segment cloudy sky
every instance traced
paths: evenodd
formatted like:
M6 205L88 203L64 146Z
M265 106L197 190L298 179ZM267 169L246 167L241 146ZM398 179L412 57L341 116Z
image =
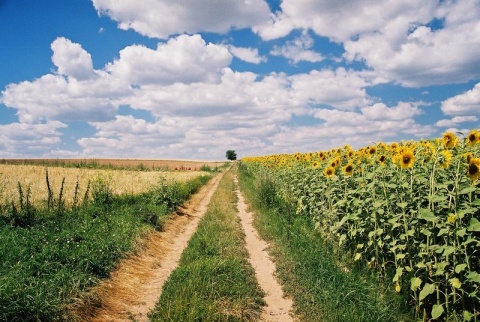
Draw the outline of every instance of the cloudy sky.
M60 158L95 157L224 160L226 149L235 149L240 158L244 156L326 150L349 143L356 148L373 143L437 137L447 130L464 131L480 126L480 0L343 0L68 0L0 0L0 158Z

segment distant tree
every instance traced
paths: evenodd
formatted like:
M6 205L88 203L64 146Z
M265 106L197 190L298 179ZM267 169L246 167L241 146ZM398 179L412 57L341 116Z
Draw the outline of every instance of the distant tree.
M226 157L228 160L232 160L232 161L237 159L237 155L235 151L233 150L227 150L226 153Z

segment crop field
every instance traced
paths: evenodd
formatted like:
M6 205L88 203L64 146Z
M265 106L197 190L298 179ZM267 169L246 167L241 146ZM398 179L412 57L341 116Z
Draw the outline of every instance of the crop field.
M306 217L314 222L314 228L332 248L339 261L346 262L346 270L355 269L365 270L365 275L375 274L385 289L390 290L410 308L415 320L477 321L480 314L480 191L479 187L480 169L480 132L473 130L467 134L446 132L439 139L375 144L355 150L348 146L328 151L324 151L242 158L242 164L257 178L258 192L268 205L287 204L293 212L285 211L284 216Z
M108 184L113 194L117 195L126 194L133 195L147 192L160 183L174 181L184 182L201 175L206 175L205 171L147 171L79 168L51 167L36 165L22 165L0 164L0 204L13 202L18 203L19 191L19 184L25 194L29 191L30 202L34 205L39 206L48 199L49 190L47 186L47 177L51 192L55 198L62 192L62 198L67 206L73 203L76 195L83 197L90 184L96 181L102 181Z

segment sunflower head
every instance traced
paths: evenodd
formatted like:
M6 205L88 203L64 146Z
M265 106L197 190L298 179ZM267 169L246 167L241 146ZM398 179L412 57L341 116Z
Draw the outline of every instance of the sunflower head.
M330 166L325 169L324 174L327 178L332 178L334 176L335 172L335 168Z
M376 154L377 150L377 147L376 146L372 146L368 148L368 153L369 155L373 155Z
M344 169L343 170L345 174L345 175L350 176L353 174L353 170L354 168L352 163L348 162L346 166L342 168Z
M319 167L320 163L318 161L314 161L312 164L312 168L315 169L317 169Z
M451 162L452 154L449 150L443 150L445 151L441 151L438 155L438 161L441 167L445 169L448 168Z
M381 154L378 158L378 162L382 165L386 165L385 164L387 160L387 156L385 154Z
M466 160L467 163L470 163L473 158L474 158L472 153L468 152L464 154L464 156Z
M400 153L398 157L398 159L400 163L401 168L405 169L406 168L410 168L413 166L415 157L414 156L413 152L408 148L404 148Z
M453 148L457 146L458 142L458 137L456 137L454 133L450 132L447 132L443 134L442 139L445 148Z
M479 176L480 178L480 158L472 158L469 163L467 169L467 174L470 179L475 183Z
M327 156L325 152L321 151L319 152L318 153L318 157L320 161L324 161L325 160Z
M480 140L480 132L479 132L475 129L474 129L470 131L467 137L469 146L470 145L473 146L479 142Z

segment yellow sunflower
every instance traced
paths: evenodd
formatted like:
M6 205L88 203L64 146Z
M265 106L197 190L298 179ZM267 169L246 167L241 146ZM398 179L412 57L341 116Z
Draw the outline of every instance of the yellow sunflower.
M325 152L321 151L319 152L318 153L318 157L320 161L324 161L325 160L327 156Z
M324 174L327 178L330 178L334 176L335 172L335 168L330 166L325 169Z
M469 163L468 167L467 168L467 174L474 183L480 176L480 158L472 158Z
M457 146L458 142L458 138L454 133L450 132L445 132L442 137L443 143L446 149L447 148L452 148Z
M465 159L466 157L466 162L468 163L472 162L471 161L474 157L472 153L468 152L464 154Z
M452 153L448 150L443 150L445 151L441 151L438 156L438 161L441 167L445 169L449 167L451 161L452 155Z
M313 170L314 169L317 169L319 167L320 163L318 161L314 161L312 165Z
M400 153L398 157L399 157L399 160L401 168L410 168L413 166L415 157L414 156L413 152L408 148L404 148Z
M470 131L467 137L468 139L468 144L472 146L476 144L480 141L480 132L479 132L475 129L474 129Z
M378 161L381 165L385 165L385 164L387 160L387 156L384 154L383 154L378 157Z
M343 170L345 174L345 175L350 176L353 174L353 164L349 162L348 162L346 166L344 168L343 166Z

